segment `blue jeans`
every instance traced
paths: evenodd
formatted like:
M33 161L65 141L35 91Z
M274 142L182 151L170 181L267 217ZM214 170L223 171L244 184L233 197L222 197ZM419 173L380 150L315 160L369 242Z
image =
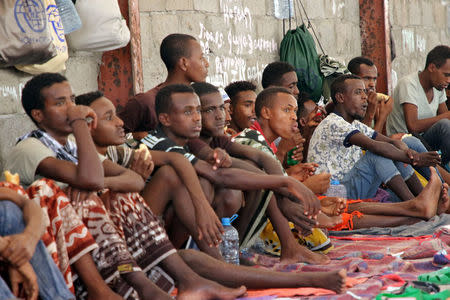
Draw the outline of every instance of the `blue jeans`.
M450 160L450 120L446 119L443 119L437 122L421 135L425 140L433 149L437 150L441 150L442 154L442 164L447 165Z
M419 153L428 152L428 151L421 141L417 138L413 136L408 136L402 139L402 141L411 149ZM416 167L413 169L416 169L422 176L428 180L429 180L431 175L429 167ZM436 169L437 173L440 178L442 182L444 182L438 170Z
M39 295L41 299L46 300L56 299L60 300L67 299L75 299L75 296L71 293L66 284L61 273L48 253L45 246L42 241L39 241L30 262L36 274L39 288ZM0 201L0 236L6 236L21 233L25 228L22 211L19 207L12 202L8 201ZM0 299L8 299L14 297L9 290L5 290L7 286L0 283Z
M374 197L380 184L389 182L395 175L401 175L404 180L409 179L414 173L414 171L410 165L406 165L402 162L396 162L384 157L376 155L367 150L365 154L344 177L340 182L347 188L347 198L352 199L365 199Z

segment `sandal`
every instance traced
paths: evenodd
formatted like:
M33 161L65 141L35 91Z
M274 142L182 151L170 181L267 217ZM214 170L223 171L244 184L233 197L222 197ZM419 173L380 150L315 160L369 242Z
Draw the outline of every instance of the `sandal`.
M431 282L440 285L445 285L450 284L450 267L446 267L439 270L432 272L424 274L422 274L418 276L418 280L427 282Z

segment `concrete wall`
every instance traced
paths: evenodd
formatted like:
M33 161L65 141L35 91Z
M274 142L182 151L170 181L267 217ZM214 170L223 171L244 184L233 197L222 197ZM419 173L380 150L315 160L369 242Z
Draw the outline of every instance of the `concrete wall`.
M149 89L165 79L166 71L159 57L159 44L166 35L175 32L187 33L196 37L205 48L211 49L210 59L209 82L223 86L233 80L250 79L260 82L262 72L266 64L278 59L279 44L283 35L282 21L274 18L273 0L139 0L141 15L142 46L145 90ZM400 77L421 67L427 51L438 43L449 44L449 38L447 10L449 5L443 0L390 0L389 10L395 42L397 47L397 58L392 65ZM304 0L302 1L326 53L346 63L351 58L360 54L359 13L358 0ZM5 154L14 143L17 137L33 128L32 124L24 114L20 104L20 90L30 76L13 69L0 69L0 171ZM77 94L96 89L101 53L71 52L65 73ZM302 20L296 7L299 24ZM291 25L295 28L295 20Z
M437 45L441 44L450 45L450 15L450 1L440 0L391 0L389 3L389 10L393 39L395 43L397 56L393 62L392 67L396 72L399 79L406 75L424 68L426 56L429 51Z
M279 45L283 36L283 26L282 21L275 18L274 13L273 0L173 0L169 1L157 0L140 0L141 20L141 30L143 54L144 78L145 89L149 89L164 80L167 74L159 55L159 46L162 39L167 35L174 32L191 34L199 40L205 49L210 49L209 59L210 64L208 81L220 86L226 86L229 82L237 80L253 80L260 84L262 71L267 64L279 59ZM359 11L357 0L303 0L304 5L326 53L333 57L346 61L354 55L360 54ZM301 18L297 11L299 26L301 23ZM295 21L292 21L292 28L295 28Z

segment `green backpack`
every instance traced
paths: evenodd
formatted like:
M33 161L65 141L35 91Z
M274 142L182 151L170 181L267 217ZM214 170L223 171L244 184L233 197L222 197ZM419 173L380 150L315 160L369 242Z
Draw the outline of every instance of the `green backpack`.
M289 63L295 67L298 79L298 89L301 91L307 92L315 102L318 102L322 94L323 76L320 71L319 59L313 38L304 24L303 24L294 30L289 30L285 35L280 45L280 60Z

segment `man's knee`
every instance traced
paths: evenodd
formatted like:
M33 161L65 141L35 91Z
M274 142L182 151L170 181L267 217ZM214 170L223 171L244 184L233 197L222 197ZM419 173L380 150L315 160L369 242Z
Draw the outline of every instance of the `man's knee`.
M446 135L450 135L450 120L448 119L442 119L435 123L435 125L438 129L441 135L445 136Z
M4 201L0 201L0 224L3 224L0 227L0 235L4 236L9 235L20 233L24 230L25 225L24 223L22 210L14 203L10 201L6 200Z
M162 180L172 187L173 187L177 186L181 184L181 181L179 179L178 175L173 168L169 165L165 165L161 167L160 167L155 174L155 176L161 177Z

